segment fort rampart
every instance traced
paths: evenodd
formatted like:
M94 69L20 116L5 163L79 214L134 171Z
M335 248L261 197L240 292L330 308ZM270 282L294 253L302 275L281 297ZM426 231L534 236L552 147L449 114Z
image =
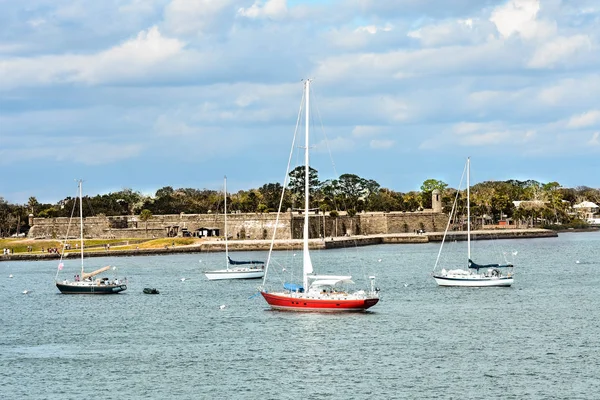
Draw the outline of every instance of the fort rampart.
M85 238L156 238L189 235L199 235L204 230L218 236L225 236L225 216L221 214L175 214L175 215L155 215L147 221L140 220L139 216L100 216L84 218L83 228ZM447 214L430 211L420 212L364 212L351 217L343 214L336 217L320 213L309 215L310 237L337 237L351 235L369 235L403 233L411 233L419 230L430 231L444 231L447 221ZM300 212L281 213L278 219L276 213L236 213L227 215L227 231L229 236L238 239L271 239L276 226L276 239L294 239L301 238L304 224L304 217ZM79 219L59 218L32 218L30 231L27 237L48 239L79 238Z

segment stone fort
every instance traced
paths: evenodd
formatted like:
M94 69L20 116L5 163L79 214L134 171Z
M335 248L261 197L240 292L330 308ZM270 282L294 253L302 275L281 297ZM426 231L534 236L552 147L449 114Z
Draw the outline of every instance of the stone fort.
M369 235L403 233L413 233L419 230L429 231L444 231L449 217L442 212L440 192L432 191L432 209L413 212L362 212L351 217L344 213L334 217L326 214L316 212L309 215L309 231L312 238L354 235ZM147 221L141 221L137 215L121 216L98 216L84 218L84 238L156 238L186 236L225 236L225 214L180 214L171 215L155 215ZM229 237L236 239L270 239L277 226L276 239L301 239L304 222L304 217L302 213L288 211L277 216L277 213L237 213L227 214L227 230ZM55 218L35 218L30 216L30 225L29 238L61 239L66 237L75 238L79 237L79 219L63 217Z

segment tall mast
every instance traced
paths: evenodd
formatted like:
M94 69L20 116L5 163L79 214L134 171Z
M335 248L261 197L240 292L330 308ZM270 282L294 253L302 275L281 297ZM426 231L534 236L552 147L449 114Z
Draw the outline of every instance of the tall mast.
M468 219L467 224L468 238L467 236L468 248L468 258L470 261L471 257L471 248L470 221L470 157L468 157L467 160L467 215Z
M83 227L83 223L82 202L82 180L79 180L79 200L80 222L80 244L81 272L81 276L82 278L84 273L83 256L84 250Z
M309 176L310 178L309 169L309 107L310 85L311 80L307 79L305 82L305 159L305 191L304 218L303 241L303 285L305 290L308 290L308 274L312 273L313 271L312 265L310 257L308 240L309 238Z
M226 268L229 269L228 245L228 241L227 220L227 194L226 175L224 178L224 225L225 239L226 261Z

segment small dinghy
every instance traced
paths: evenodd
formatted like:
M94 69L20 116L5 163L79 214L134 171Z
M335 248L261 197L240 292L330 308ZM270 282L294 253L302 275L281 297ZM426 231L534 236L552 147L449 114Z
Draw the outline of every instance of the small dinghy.
M157 294L161 293L155 288L144 288L143 291L143 293L148 294Z

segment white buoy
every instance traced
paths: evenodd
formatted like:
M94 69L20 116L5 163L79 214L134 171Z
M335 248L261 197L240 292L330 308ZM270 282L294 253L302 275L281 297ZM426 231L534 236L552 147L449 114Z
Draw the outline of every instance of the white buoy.
M31 293L27 290L25 290L21 293L26 294Z
M575 263L578 264L581 262L578 260L576 260Z
M226 308L226 305L220 305L219 309L220 308L222 310Z
M184 277L180 279L182 282L186 280L187 278Z
M378 259L378 262L381 262L382 260L383 259Z
M10 273L9 278L13 278L13 275L11 274Z
M410 285L408 283L404 283L404 287L408 287Z

